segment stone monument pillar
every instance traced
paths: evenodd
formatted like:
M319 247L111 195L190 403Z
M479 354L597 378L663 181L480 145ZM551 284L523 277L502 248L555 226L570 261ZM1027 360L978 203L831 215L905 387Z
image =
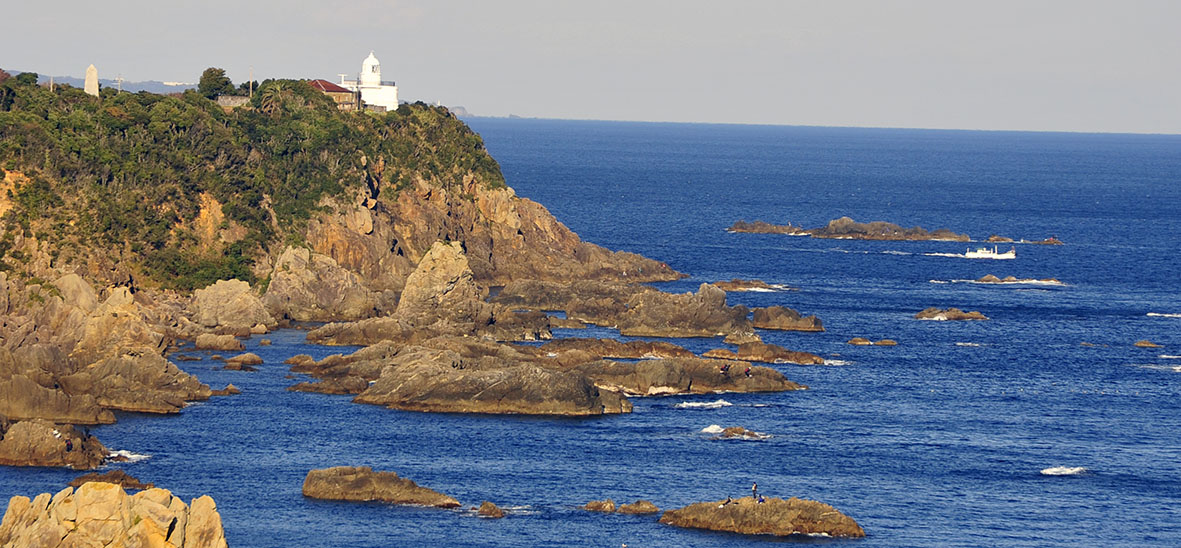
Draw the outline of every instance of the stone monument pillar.
M96 67L92 64L86 70L84 86L85 93L98 97L99 93L98 75Z

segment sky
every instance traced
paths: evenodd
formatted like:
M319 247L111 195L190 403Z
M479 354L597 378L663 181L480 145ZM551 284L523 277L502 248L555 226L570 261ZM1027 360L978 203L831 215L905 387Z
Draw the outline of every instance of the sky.
M981 1L937 0L629 0L428 0L202 0L6 1L0 38L0 68L80 78L92 62L103 78L195 82L206 67L222 67L236 83L246 80L252 67L256 78L338 78L340 72L354 76L371 49L381 63L383 80L396 80L401 98L463 107L476 115L583 119L838 126L1153 133L1181 133L1181 0L1003 0Z

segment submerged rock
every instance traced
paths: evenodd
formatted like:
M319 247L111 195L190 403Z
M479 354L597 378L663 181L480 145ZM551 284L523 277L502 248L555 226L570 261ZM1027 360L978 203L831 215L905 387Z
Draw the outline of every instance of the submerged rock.
M1144 348L1162 348L1162 345L1157 344L1152 342L1148 340L1141 340L1134 343L1133 346Z
M44 492L32 500L23 496L12 496L0 527L0 547L58 546L128 546L190 548L227 548L220 516L213 500L208 495L195 499L188 506L165 489L151 488L129 496L120 485L103 482L87 482L76 489L68 487L54 495Z
M586 375L598 386L631 395L701 394L720 392L770 392L805 389L806 387L786 379L780 372L767 367L753 366L746 362L718 360L699 358L677 358L673 359L644 360L636 362L617 362L605 360L579 365L574 369Z
M659 522L680 527L705 529L753 535L766 534L785 536L797 534L860 538L865 536L864 530L852 519L829 505L814 501L793 498L786 500L778 498L768 498L761 504L751 497L744 497L727 503L723 501L695 503L680 509L665 511Z
M342 466L309 471L302 486L302 493L305 497L332 500L361 501L380 501L398 504L412 504L445 508L455 508L461 506L457 500L427 488L419 486L412 480L401 478L394 472L373 471L370 467Z
M861 346L867 346L873 344L871 340L861 337L855 337L846 342L850 345Z

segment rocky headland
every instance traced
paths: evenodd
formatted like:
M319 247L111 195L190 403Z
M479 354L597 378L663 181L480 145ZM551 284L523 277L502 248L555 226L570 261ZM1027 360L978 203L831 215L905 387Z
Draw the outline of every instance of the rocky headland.
M379 501L397 504L410 504L443 508L456 508L460 506L459 502L453 498L424 487L418 486L414 481L400 477L394 472L373 471L370 467L336 467L309 471L302 486L302 494L306 497L330 500L355 501Z
M706 529L752 535L770 534L778 536L801 535L825 535L833 537L861 538L865 536L863 529L852 519L829 505L814 501L795 498L788 499L768 498L762 504L750 496L729 501L703 502L664 512L659 522L680 527Z
M129 496L120 485L102 482L87 482L77 488L67 487L55 494L42 493L31 500L24 496L12 496L0 527L0 547L9 548L68 546L171 547L178 548L223 548L227 546L219 512L212 498L205 496L194 499L188 505L164 489L150 488Z

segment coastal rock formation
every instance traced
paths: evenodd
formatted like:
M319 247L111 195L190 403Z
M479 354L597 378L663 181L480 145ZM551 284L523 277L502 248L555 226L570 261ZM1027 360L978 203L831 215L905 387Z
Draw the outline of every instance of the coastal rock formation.
M281 253L276 261L271 280L262 301L268 311L276 317L299 321L335 321L356 320L389 313L396 307L397 292L392 289L381 291L370 290L363 282L360 276L342 267L332 257L303 248L288 247Z
M60 390L40 385L24 375L15 375L5 380L0 380L0 414L12 420L45 419L53 422L88 425L115 423L115 417L111 411L100 406L92 394L83 394L71 396Z
M898 342L891 339L884 339L874 342L862 337L854 337L847 342L847 344L858 346L868 346L872 345L879 346L896 346Z
M218 335L214 334L201 334L195 338L195 349L201 349L227 351L239 351L244 349L244 344L233 335L227 334Z
M748 310L745 306L727 306L725 292L709 284L701 284L697 293L669 294L656 291L649 291L638 294L628 301L624 312L617 317L620 334L627 336L669 337L706 337L750 331L750 324L747 318Z
M769 392L805 389L807 387L788 380L779 372L768 367L752 366L748 362L694 358L669 359L643 360L636 362L616 362L604 360L579 365L573 369L585 375L599 387L632 395L692 394L703 394L721 392Z
M591 415L631 412L631 403L618 394L597 388L586 376L530 365L483 370L460 369L466 362L454 352L420 348L401 354L370 387L356 397L354 401L413 411L506 414Z
M77 372L60 378L60 385L68 393L88 393L93 395L99 405L109 409L147 413L175 413L184 407L186 401L206 401L211 395L209 387L199 382L197 378L182 371L157 353L147 353L141 355L127 354L104 359Z
M928 240L970 242L969 235L955 233L943 228L930 232L920 227L904 228L896 224L880 221L865 223L859 223L846 216L831 221L824 227L812 229L804 229L790 225L775 225L759 221L748 223L740 221L730 227L730 232L777 233L801 236L806 235L816 238L876 240L908 240L919 241Z
M225 388L211 391L211 396L223 396L236 395L241 393L240 389L231 383L232 384L228 384Z
M1001 278L991 274L988 274L974 281L981 283L992 283L996 284L1013 283L1033 283L1056 284L1062 284L1062 282L1055 278L1045 278L1041 279L1025 278L1020 279L1013 276L1008 276Z
M232 365L244 366L242 365L259 365L263 363L263 359L255 353L244 353L228 358L225 362L227 369Z
M659 508L651 502L646 500L638 500L633 503L620 505L617 510L618 513L627 514L653 514L659 512Z
M302 494L306 497L331 500L358 501L380 501L398 504L411 504L444 508L455 508L461 506L456 499L418 485L414 481L400 477L394 472L373 471L370 467L341 466L324 469L309 470L302 487Z
M723 342L727 344L738 345L754 342L763 342L760 336L756 333L732 333L723 338Z
M768 363L792 363L802 365L819 365L824 363L823 358L814 354L789 350L780 346L758 342L739 344L736 352L725 349L716 349L706 352L702 357L729 360L738 360Z
M85 470L100 466L108 455L108 451L97 439L69 425L57 425L41 419L18 421L5 429L0 429L0 465L15 466L41 466L64 467ZM5 421L0 421L0 428L2 428Z
M466 256L459 242L444 243L436 242L429 250L412 273L408 277L394 316L412 328L430 327L439 323L451 324L458 327L455 331L474 334L476 327L490 324L492 313L492 306L484 302L485 293L475 282Z
M187 506L167 490L155 488L145 490L130 496L119 485L102 482L88 482L77 488L67 487L56 494L42 493L32 500L23 496L12 496L0 527L0 547L63 546L126 546L190 548L227 548L220 516L212 499L206 496L195 499Z
M1045 239L1037 241L1025 242L1026 243L1042 245L1064 245L1064 242L1063 242L1054 236L1051 236Z
M1141 340L1134 343L1133 346L1144 348L1162 348L1162 345L1157 344L1152 342L1148 340Z
M783 291L795 289L779 284L769 284L761 280L751 280L734 279L727 281L720 281L714 282L711 284L727 292L771 291Z
M102 473L88 473L71 480L68 485L75 487L81 487L83 484L91 482L101 482L115 484L126 490L141 490L150 489L155 486L151 483L144 483L123 471L119 469L115 469Z
M922 320L950 321L967 320L989 320L986 316L978 311L965 312L957 308L940 309L934 307L930 307L915 314L914 318Z
M586 504L582 508L589 511L611 513L616 510L616 505L614 501L610 499L606 499L601 501L591 501Z
M647 341L643 340L621 341L613 339L592 339L570 338L550 341L541 346L540 350L545 353L559 355L571 352L585 352L588 358L584 361L604 358L627 359L681 358L695 357L693 353L682 347L663 341Z
M742 497L727 504L723 501L697 503L679 509L666 511L659 522L680 527L705 529L753 535L768 534L783 536L798 534L816 535L821 534L837 537L861 538L865 536L864 530L852 519L829 505L814 501L793 498L786 500L778 498L767 498L763 504L750 497Z
M823 332L824 328L820 319L815 316L802 317L798 311L782 306L773 306L771 307L754 309L752 325L757 328L773 330L816 332Z
M221 280L203 289L195 290L191 310L194 322L205 328L223 327L232 330L248 330L257 325L273 327L278 324L265 309L262 302L246 281L234 280Z
M1011 238L993 234L989 236L985 241L988 243L1011 243L1015 241Z
M747 233L766 233L796 235L808 235L807 231L801 227L798 227L791 224L783 225L777 225L761 221L747 222L743 220L738 220L726 230L730 232Z
M505 517L505 512L493 503L488 501L484 501L477 510L477 514L483 517L497 519Z

